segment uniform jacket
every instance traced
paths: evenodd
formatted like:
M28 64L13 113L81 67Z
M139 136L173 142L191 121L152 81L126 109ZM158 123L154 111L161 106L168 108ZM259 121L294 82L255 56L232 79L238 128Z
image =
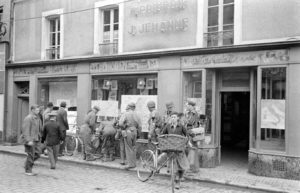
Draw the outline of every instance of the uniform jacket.
M140 118L136 112L132 110L128 110L130 111L125 112L121 117L119 121L119 126L126 129L137 129L138 131L138 136L141 133L142 127L141 119Z
M158 112L155 110L151 112L150 111L149 120L148 118L149 131L148 138L150 137L152 141L157 141L156 137L160 134L160 130L162 127L162 119Z
M60 141L64 140L65 136L64 137L64 132L60 129L59 125L56 121L50 120L44 126L42 138L42 143L45 142L47 146L52 146L57 145L61 142Z
M187 129L191 129L194 128L199 127L199 124L200 118L197 112L195 111L191 111L186 113L184 118L187 128Z
M95 112L93 110L91 111L85 116L84 120L84 124L88 125L89 128L93 130L91 131L95 131L96 127L96 117L97 117Z
M40 141L41 137L42 124L39 117L36 115L32 113L30 113L30 114L26 116L23 122L21 131L20 142L24 144L29 143L27 142L32 141L36 142Z
M67 117L67 113L65 109L61 107L60 107L58 111L57 112L57 122L59 125L61 130L69 130L69 127Z

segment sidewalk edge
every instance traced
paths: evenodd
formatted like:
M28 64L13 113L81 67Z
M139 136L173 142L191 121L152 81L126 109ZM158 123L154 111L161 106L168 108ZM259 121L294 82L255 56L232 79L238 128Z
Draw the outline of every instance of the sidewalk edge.
M192 181L206 182L211 183L224 185L237 187L239 188L243 188L261 191L271 192L278 193L293 193L298 191L289 191L276 188L265 187L253 186L245 185L232 182L225 181L219 180L215 180L208 178L202 178L188 177L189 176L185 177L187 180ZM67 163L72 163L84 165L94 166L107 168L116 169L125 170L123 166L118 167L106 165L101 165L94 162L90 162L75 160L68 160L59 158L59 161ZM26 156L26 153L17 152L6 150L0 150L0 153L4 153L13 155ZM164 176L169 176L169 175L165 173L161 173L157 175ZM48 160L48 157L47 157L43 155L42 154L41 159L45 159ZM136 171L136 169L132 170L129 171Z

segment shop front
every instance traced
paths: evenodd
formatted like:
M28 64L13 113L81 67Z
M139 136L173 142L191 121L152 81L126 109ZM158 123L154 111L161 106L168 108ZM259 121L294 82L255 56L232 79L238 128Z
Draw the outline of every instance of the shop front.
M214 167L222 164L222 160L229 157L233 163L235 159L243 160L245 167L248 165L249 172L260 175L295 179L299 179L299 169L294 168L300 161L299 154L295 156L295 149L290 147L293 142L290 131L297 133L293 127L289 127L292 123L288 122L291 118L286 115L294 116L288 113L294 111L289 100L295 100L290 94L289 87L294 87L290 76L291 68L298 69L297 65L289 65L290 58L292 57L294 52L289 50L269 50L265 51L245 52L191 56L181 56L181 65L183 69L183 81L185 93L183 99L192 98L197 101L198 109L200 114L204 114L207 119L205 129L205 137L203 145L198 149L199 153L199 162L202 167Z

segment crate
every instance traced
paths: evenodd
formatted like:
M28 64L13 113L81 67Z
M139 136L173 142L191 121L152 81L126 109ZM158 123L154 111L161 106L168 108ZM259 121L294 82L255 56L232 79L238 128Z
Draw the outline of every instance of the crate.
M185 150L186 146L188 140L187 137L182 136L173 134L169 134L165 135L162 135L158 137L159 147L160 150L163 151L181 152L182 152Z

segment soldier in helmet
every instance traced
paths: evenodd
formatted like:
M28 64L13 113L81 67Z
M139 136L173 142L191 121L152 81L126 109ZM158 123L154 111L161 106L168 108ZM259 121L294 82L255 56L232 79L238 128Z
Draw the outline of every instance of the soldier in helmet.
M157 142L157 137L160 133L162 124L162 121L160 116L158 112L155 108L155 102L153 101L149 101L147 104L148 109L150 113L149 117L148 122L149 127L148 140L151 141Z

